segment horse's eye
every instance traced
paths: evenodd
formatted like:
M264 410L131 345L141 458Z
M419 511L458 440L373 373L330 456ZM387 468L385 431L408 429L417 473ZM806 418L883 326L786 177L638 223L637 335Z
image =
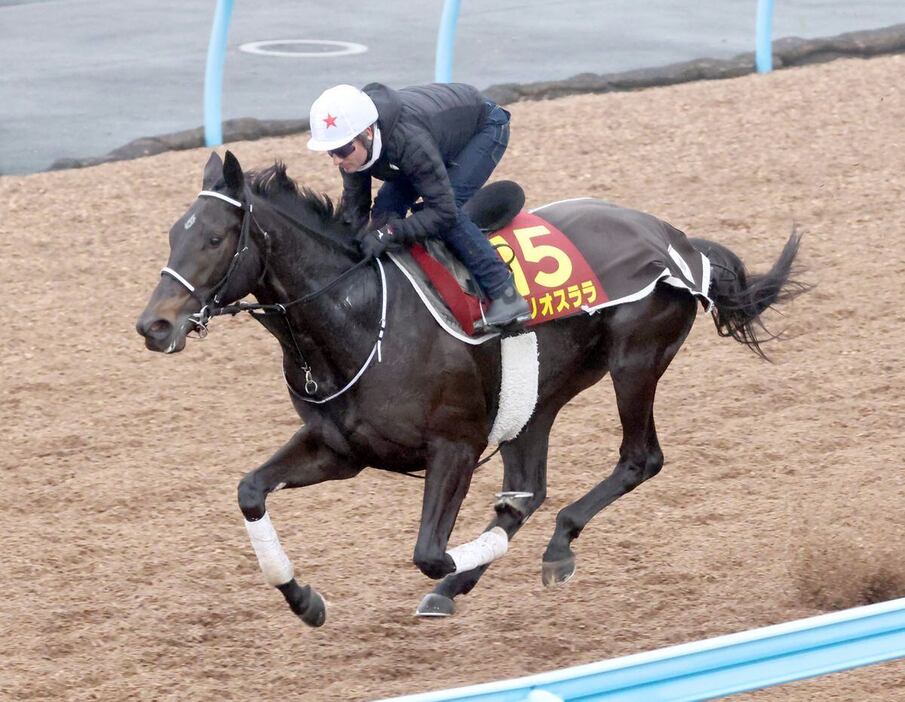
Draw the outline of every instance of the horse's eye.
M209 240L209 242L210 246L215 247L219 246L221 243L223 239L219 236L211 236Z

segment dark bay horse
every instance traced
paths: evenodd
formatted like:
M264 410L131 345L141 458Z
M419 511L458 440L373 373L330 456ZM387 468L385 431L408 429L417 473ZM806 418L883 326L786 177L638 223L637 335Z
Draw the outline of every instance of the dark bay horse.
M210 315L248 308L280 343L290 399L305 424L268 461L242 478L238 488L239 506L265 578L282 592L293 612L314 627L325 622L324 601L312 587L299 585L266 511L264 502L271 492L353 477L366 467L399 472L426 470L420 526L413 561L426 576L440 581L418 608L419 615L452 614L454 597L471 591L492 560L505 552L509 540L545 499L548 438L557 413L572 397L610 373L624 435L615 469L588 493L559 512L541 565L545 584L565 582L576 569L571 544L599 511L659 472L664 462L654 425L653 404L657 383L692 328L697 303L689 292L661 284L643 299L535 326L539 361L538 394L534 413L519 435L501 446L504 468L502 490L512 495L499 501L487 531L474 541L448 550L448 539L494 420L501 380L500 339L477 345L465 344L442 331L395 265L361 260L350 230L328 199L298 189L281 164L246 176L236 158L228 151L223 161L214 153L205 167L201 194L169 231L170 259L136 327L151 351L182 351L189 331L205 332ZM793 233L769 273L751 276L733 253L721 245L698 239L689 241L712 261L710 293L717 330L761 354L760 315L772 305L789 300L805 288L789 278L800 241ZM559 203L544 210L544 217L564 231L584 251L594 250L595 239L587 233L611 223L598 219L632 211L583 200ZM633 227L664 226L660 220L635 212ZM250 293L258 303L234 303Z

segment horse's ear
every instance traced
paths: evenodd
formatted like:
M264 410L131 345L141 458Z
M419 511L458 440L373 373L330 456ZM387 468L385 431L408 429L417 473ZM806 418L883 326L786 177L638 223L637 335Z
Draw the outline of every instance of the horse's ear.
M241 193L244 185L244 176L240 165L237 158L227 149L223 166L223 174L227 187L236 194Z
M220 157L216 152L212 152L210 157L204 169L202 187L203 190L210 190L221 176L223 169L223 163Z

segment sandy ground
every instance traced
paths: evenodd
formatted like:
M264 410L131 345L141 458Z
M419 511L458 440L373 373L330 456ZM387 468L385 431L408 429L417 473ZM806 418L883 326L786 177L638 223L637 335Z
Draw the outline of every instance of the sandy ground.
M578 573L566 587L548 591L540 583L540 560L557 511L601 479L614 465L620 432L608 379L574 400L553 429L549 499L451 620L420 622L411 613L431 584L410 563L420 505L419 481L367 471L354 481L280 493L268 505L301 578L315 584L332 603L326 628L310 631L295 619L258 571L235 500L236 481L276 450L298 425L280 380L277 345L250 319L219 320L208 339L171 358L147 352L133 328L167 255L166 231L198 191L207 151L197 150L82 170L0 179L3 278L2 413L7 439L1 458L4 567L0 571L0 700L362 700L528 674L813 615L827 610L905 595L903 436L905 251L905 55L834 63L735 80L514 105L512 146L497 174L522 181L531 204L588 194L656 213L689 233L726 243L757 271L771 264L794 225L805 235L801 258L815 289L771 321L789 334L767 365L734 341L719 338L704 313L660 386L656 413L667 464L661 475L599 515L576 543ZM905 663L882 665L740 696L739 700L905 700ZM295 177L318 190L338 193L337 175L296 137L231 145L246 168L284 159ZM496 459L476 478L453 540L470 540L485 523L501 472Z

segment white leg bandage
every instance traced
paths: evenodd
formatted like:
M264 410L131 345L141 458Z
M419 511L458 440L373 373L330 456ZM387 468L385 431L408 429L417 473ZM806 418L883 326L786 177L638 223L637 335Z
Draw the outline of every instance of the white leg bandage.
M454 562L456 567L455 573L460 573L468 571L482 565L488 564L505 554L508 549L508 536L502 528L497 526L490 530L481 534L477 539L449 550L447 552Z
M264 516L259 520L253 522L245 521L245 526L262 571L268 583L275 586L281 585L290 581L294 576L292 564L282 548L277 534L271 522L269 515L265 512Z

